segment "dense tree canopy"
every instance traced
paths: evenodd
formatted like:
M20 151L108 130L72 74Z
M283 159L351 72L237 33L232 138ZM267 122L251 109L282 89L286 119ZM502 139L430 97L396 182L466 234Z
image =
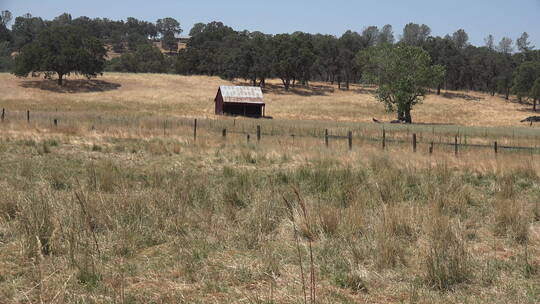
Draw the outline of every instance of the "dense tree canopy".
M87 77L93 77L102 72L105 64L105 57L106 52L101 42L97 39L86 34L77 27L69 25L56 25L41 32L37 38L29 44L23 47L20 54L16 58L15 65L13 73L18 76L26 77L30 72L33 76L42 73L48 78L55 74L58 76L58 84L62 85L63 76L73 73L81 74Z
M520 98L524 97L528 97L533 99L533 110L536 111L536 103L538 98L537 89L535 86L537 81L540 79L540 62L525 62L518 67L515 73L513 90Z

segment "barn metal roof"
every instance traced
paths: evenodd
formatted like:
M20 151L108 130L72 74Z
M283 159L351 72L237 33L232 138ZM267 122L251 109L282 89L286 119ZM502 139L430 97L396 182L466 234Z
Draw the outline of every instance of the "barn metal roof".
M220 90L223 97L224 102L237 103L247 103L264 104L263 94L260 87L236 86L220 86Z

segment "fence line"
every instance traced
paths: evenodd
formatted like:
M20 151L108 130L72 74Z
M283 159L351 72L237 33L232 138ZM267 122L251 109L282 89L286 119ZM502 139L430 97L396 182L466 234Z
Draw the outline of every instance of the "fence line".
M95 125L112 124L122 126L130 126L163 128L164 135L168 125L172 128L176 126L193 127L193 138L196 142L198 129L215 132L226 138L228 134L244 134L249 142L250 134L256 134L257 144L265 136L284 136L318 138L324 137L324 143L326 147L330 147L330 139L335 140L347 139L348 149L353 150L353 139L367 141L380 142L385 150L388 143L412 143L412 150L416 153L418 144L429 144L429 154L433 153L435 146L453 146L457 156L460 148L493 148L496 154L503 149L507 150L526 151L540 153L540 147L523 146L503 144L496 140L491 144L467 142L467 134L454 135L454 143L442 140L443 134L438 134L439 140L435 140L435 127L431 127L431 139L428 135L428 141L424 140L422 134L412 133L412 138L407 127L407 137L401 138L392 138L387 136L386 124L380 130L381 137L366 135L364 131L373 132L377 130L372 128L364 130L357 126L348 130L342 126L333 129L325 128L323 134L321 128L300 126L286 127L277 129L272 126L266 129L259 124L255 125L252 121L237 124L236 119L232 120L193 119L177 117L167 119L141 116L127 117L105 117L101 115L89 113L82 114L78 113L38 112L32 112L32 121L29 110L22 112L8 112L4 107L0 116L2 123L8 122L12 119L19 121L25 120L29 123L48 122L56 127L61 123L58 117L62 117L62 124L79 123L84 119L92 124L92 130L98 129ZM515 133L512 137L515 142ZM485 140L485 137L477 137ZM527 137L519 139L527 140ZM345 133L348 135L337 135ZM353 132L355 130L361 132Z

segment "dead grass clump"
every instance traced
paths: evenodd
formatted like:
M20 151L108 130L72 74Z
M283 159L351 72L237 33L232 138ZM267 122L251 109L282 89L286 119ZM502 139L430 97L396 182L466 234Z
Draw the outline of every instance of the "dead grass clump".
M472 206L476 204L476 199L474 195L474 188L458 179L452 179L446 184L436 184L432 186L437 187L432 196L431 201L436 203L437 206L442 213L449 215L457 215L463 218L466 217Z
M466 282L470 280L472 273L472 267L469 255L466 249L465 241L458 225L453 223L448 217L440 215L434 215L431 220L431 226L428 233L429 241L429 247L425 256L425 261L426 271L425 278L428 284L433 287L440 290L447 290L451 289L457 284Z
M18 197L19 193L12 187L6 183L0 183L0 192L4 194L0 196L0 219L4 218L9 221L14 219L19 212Z
M366 282L364 278L361 274L356 272L352 273L341 273L334 278L334 282L338 287L352 290L355 293L368 293L368 287Z
M109 161L99 162L92 163L86 167L88 181L88 185L90 190L101 191L108 193L113 193L122 180L121 174L117 166L113 162Z
M527 213L522 203L516 200L509 200L501 199L494 202L495 214L495 233L498 235L507 235L517 242L523 244L527 242L529 237L529 231L530 217Z
M64 135L73 136L79 136L84 134L84 132L82 128L74 123L66 124L63 125L61 121L58 121L59 126L57 127L53 127L53 132L59 133Z
M169 154L169 147L167 143L165 141L157 139L153 139L146 144L145 149L150 153L154 155L160 155Z
M405 205L399 205L397 206L392 206L384 209L384 219L386 228L388 232L397 237L408 240L412 241L416 239L417 232L413 225L412 220L415 216L413 213L412 207Z
M392 168L387 168L376 173L375 178L374 184L378 195L381 202L386 204L397 203L405 199L404 194L406 187L404 183L404 177L401 171Z
M367 209L363 205L359 204L356 204L342 210L341 214L339 231L346 236L359 237L365 235L367 231L369 222L368 221Z
M267 240L271 238L271 235L279 225L281 221L285 216L282 208L278 203L272 200L267 200L256 198L255 200L251 201L249 207L241 211L237 217L243 220L238 221L243 228L238 234L247 248L252 249L257 248Z
M53 235L58 227L55 218L55 214L56 206L53 206L53 197L48 189L40 189L39 192L31 192L21 197L18 201L18 209L19 211L17 215L22 234L24 235L23 242L24 250L27 256L34 257L44 255L46 256L51 254L53 250Z
M376 225L374 235L375 240L374 257L375 265L377 269L381 270L395 267L399 265L406 265L405 247L401 240L392 229L395 228L390 225L383 216Z
M376 230L375 235L375 246L374 255L375 265L377 269L381 270L389 268L393 268L400 264L404 265L406 263L405 256L405 252L403 247L398 238L394 236L385 229L380 227Z
M540 195L539 193L538 197L535 202L533 207L532 212L534 220L534 221L539 222L540 220Z
M501 198L506 199L510 199L514 197L516 195L517 191L516 186L517 176L516 176L512 174L506 174L497 180L497 183L498 189L497 193Z
M337 234L341 219L341 210L337 208L330 206L322 206L317 209L317 214L319 222L319 225L321 232L328 236L334 236Z

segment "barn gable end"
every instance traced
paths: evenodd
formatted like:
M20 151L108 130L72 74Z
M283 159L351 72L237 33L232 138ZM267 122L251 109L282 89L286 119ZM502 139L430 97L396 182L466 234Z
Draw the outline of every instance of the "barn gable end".
M263 117L265 113L265 105L262 91L260 87L227 86L220 86L215 99L215 113L218 115L237 115L253 117Z

